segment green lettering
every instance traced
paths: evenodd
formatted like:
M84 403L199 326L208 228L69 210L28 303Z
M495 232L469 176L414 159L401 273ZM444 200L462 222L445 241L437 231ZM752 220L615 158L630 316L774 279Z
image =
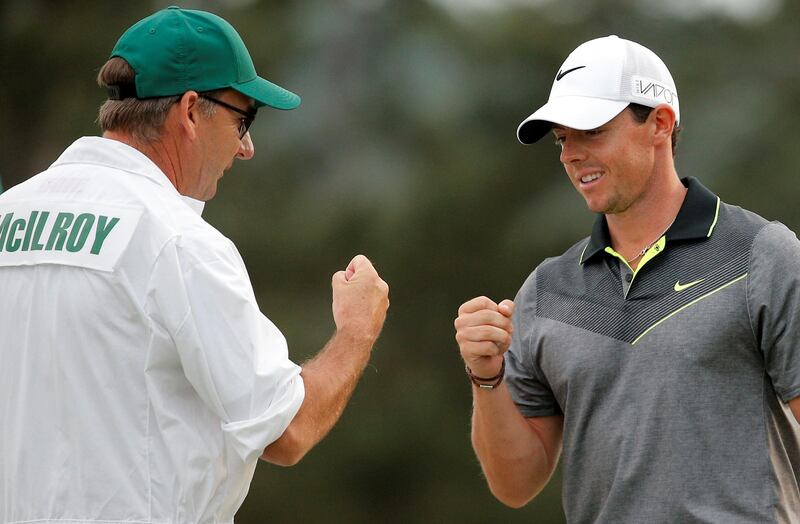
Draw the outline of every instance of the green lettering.
M22 240L14 238L19 228L25 229L25 223L24 219L17 219L12 222L9 231L6 241L6 252L16 252L19 248L22 242Z
M82 213L75 220L71 232L67 241L67 250L70 252L77 252L81 250L86 241L95 221L95 216L88 213Z
M66 212L60 212L56 217L55 222L51 231L45 250L49 251L54 249L58 251L62 250L68 234L67 228L68 228L74 219L74 214Z
M112 217L110 221L108 221L108 217L100 215L98 221L96 235L93 245L90 252L95 255L99 254L105 240L120 219L117 217Z
M31 237L34 229L34 225L39 212L37 211L32 211L26 228L24 239L22 246L22 251L28 251L30 246Z
M33 235L31 247L31 251L38 251L43 249L44 245L39 242L42 233L45 225L49 216L49 211L42 211L38 221Z
M5 215L4 219L0 225L0 251L2 251L4 246L10 223L13 217L13 212Z

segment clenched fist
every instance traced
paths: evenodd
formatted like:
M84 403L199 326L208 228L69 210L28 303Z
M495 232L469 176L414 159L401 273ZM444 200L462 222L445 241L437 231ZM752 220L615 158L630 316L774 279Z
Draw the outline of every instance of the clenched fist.
M386 313L389 305L388 293L389 289L387 283L382 280L369 260L364 255L356 255L344 271L339 271L333 275L332 281L333 293L333 314L338 333L345 333L355 338L368 340L373 343L379 335L386 317Z
M455 320L456 340L459 346L461 355L467 365L476 376L485 377L492 377L498 374L502 364L504 354L508 349L511 342L513 329L511 319L514 309L514 303L510 300L504 300L498 304L486 297L478 297L464 303L459 309L458 316Z

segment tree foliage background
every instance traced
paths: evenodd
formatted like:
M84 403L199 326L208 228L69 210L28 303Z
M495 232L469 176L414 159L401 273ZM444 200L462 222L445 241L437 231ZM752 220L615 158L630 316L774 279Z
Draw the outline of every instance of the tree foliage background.
M217 197L207 205L204 217L237 244L247 264L262 310L286 333L292 358L300 363L315 354L331 334L330 275L357 253L368 254L391 287L391 306L384 332L348 409L329 437L296 467L284 469L261 463L237 523L285 522L563 522L558 474L537 500L520 510L507 509L491 497L469 444L470 391L454 340L452 323L459 305L471 296L512 297L527 275L544 257L556 255L588 233L593 219L563 174L556 148L546 142L524 148L514 138L517 124L546 100L555 72L568 53L584 40L615 33L655 49L672 71L680 96L684 129L676 162L681 176L696 176L724 199L799 228L797 146L800 136L799 2L768 0L325 0L184 1L180 6L213 11L232 22L246 41L260 74L302 95L303 106L291 112L263 109L251 130L257 157L237 164L223 180ZM0 178L7 189L47 167L77 136L97 134L96 111L105 97L93 79L122 31L167 2L4 0L0 4Z

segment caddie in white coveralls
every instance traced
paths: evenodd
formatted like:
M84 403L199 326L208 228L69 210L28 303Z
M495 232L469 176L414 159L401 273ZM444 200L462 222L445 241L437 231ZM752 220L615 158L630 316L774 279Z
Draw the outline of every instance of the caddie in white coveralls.
M218 180L236 158L247 160L255 154L248 130L259 106L290 110L300 104L300 98L258 76L242 40L230 24L210 13L170 8L137 22L121 37L97 80L110 94L99 115L104 137L83 137L71 145L49 169L0 195L0 520L4 523L229 523L244 500L259 457L279 465L293 465L331 429L347 403L381 329L388 305L388 288L365 257L360 255L333 277L333 309L337 330L325 348L302 368L289 360L286 339L260 311L243 262L234 244L200 217L204 201L214 196Z

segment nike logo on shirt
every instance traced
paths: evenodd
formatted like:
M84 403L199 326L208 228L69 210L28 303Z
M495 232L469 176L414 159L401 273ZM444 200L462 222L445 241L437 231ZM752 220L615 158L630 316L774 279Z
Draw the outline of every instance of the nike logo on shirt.
M564 76L572 72L582 68L585 68L587 66L579 66L572 68L565 71L559 71L556 77L556 81L560 81Z
M677 281L674 286L674 290L677 292L680 292L699 283L703 281L705 279L701 279L689 283L687 284L680 284L680 281Z

